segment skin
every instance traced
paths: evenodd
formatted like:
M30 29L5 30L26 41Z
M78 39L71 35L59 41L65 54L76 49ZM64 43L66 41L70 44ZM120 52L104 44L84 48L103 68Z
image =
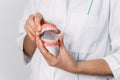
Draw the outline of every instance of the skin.
M23 48L24 53L28 56L31 57L33 56L31 55L33 55L36 48L36 36L40 35L39 34L39 32L41 28L40 26L44 23L46 22L44 21L42 15L39 13L37 13L35 14L30 15L24 26L24 28L27 34L24 39Z
M60 51L58 56L55 56L50 53L45 47L42 43L40 37L39 39L39 35L36 39L36 42L37 46L44 57L49 65L55 67L62 69L69 72L81 74L97 75L104 75L104 76L108 75L112 75L112 73L108 65L103 59L93 60L81 62L74 61L74 60L70 54L66 49L63 42L63 36L60 37L60 46L59 44Z
M40 16L40 12L39 15L34 14L33 16L30 16L30 17L27 21L25 27L26 32L28 33L25 38L24 41L24 47L23 45L25 53L29 56L32 57L32 55L33 55L36 48L37 47L49 65L55 67L59 68L72 73L84 74L95 75L104 75L104 76L108 75L112 75L112 72L109 67L105 60L101 59L91 60L82 62L78 61L79 62L75 61L74 60L70 54L66 49L64 45L63 39L63 35L59 38L60 42L59 47L60 51L58 56L55 56L50 53L45 47L42 43L42 42L39 36L37 35L40 30L41 24L40 24L43 18L44 17ZM30 28L30 27L26 26L28 25L32 25L31 26L31 31ZM35 20L37 17L37 19L35 22L34 19L35 18ZM34 23L34 25L31 24ZM40 25L39 26L39 27L36 26ZM36 24L37 23L39 24Z

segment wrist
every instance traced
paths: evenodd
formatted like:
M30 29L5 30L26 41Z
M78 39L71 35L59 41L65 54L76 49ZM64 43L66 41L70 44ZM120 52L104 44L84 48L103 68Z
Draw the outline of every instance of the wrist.
M82 73L82 69L83 69L81 65L81 62L77 61L76 64L75 73L80 73L78 74Z
M31 43L31 44L36 45L36 39L34 40L31 39L28 34L26 35L24 40L26 40Z
M29 56L32 56L36 48L36 44L35 41L31 40L29 36L27 34L24 39L23 45L23 49L25 53Z
M75 61L73 66L72 67L71 69L70 67L70 72L77 74L81 72L80 66L80 62L76 61Z

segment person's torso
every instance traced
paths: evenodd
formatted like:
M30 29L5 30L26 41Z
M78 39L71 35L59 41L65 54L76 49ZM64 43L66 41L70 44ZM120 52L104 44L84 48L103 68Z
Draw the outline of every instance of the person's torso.
M38 11L41 12L46 21L53 23L61 30L63 35L64 35L64 42L66 47L69 52L74 58L77 61L84 61L94 59L100 59L109 54L110 52L110 48L109 33L108 28L109 30L109 0L50 0L52 1L46 0L39 0L39 6ZM30 79L28 80L107 80L112 79L108 76L99 76L80 74L74 74L55 68L48 66L42 55L40 53L38 49L37 49L31 61L30 66L31 73L30 74Z

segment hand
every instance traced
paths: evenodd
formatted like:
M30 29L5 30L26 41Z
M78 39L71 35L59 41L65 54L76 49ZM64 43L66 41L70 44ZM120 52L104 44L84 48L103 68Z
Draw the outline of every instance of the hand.
M36 42L37 46L44 57L49 65L55 67L60 68L67 71L74 73L76 72L77 63L76 60L75 62L73 58L66 49L63 42L63 36L61 36L60 39L60 46L59 44L60 51L58 55L59 56L55 56L50 53L45 47L42 43L41 39L39 38L41 37L37 37Z
M43 23L43 16L39 13L34 14L30 15L28 20L26 22L24 28L27 34L30 38L31 40L35 41L36 35L39 35L39 32L41 28L41 24Z

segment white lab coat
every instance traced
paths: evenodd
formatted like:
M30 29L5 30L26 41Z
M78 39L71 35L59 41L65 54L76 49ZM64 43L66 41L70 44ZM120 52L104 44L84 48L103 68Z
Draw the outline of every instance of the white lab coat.
M114 79L116 80L120 80L120 8L120 0L69 0L29 0L29 2L26 8L22 19L19 26L18 44L21 50L23 50L23 41L26 34L25 30L24 29L24 25L30 14L32 14L38 12L42 13L42 14L46 21L53 23L61 30L64 35L64 42L67 49L77 62L78 60L83 61L84 61L96 59L104 59L108 64L113 73L114 77L110 76L100 76L81 74L74 74L57 68L51 67L47 64L45 60L37 48L36 50L32 58L33 59L31 59L25 55L24 54L25 63L26 61L26 66L29 70L29 79L27 80L110 80Z

